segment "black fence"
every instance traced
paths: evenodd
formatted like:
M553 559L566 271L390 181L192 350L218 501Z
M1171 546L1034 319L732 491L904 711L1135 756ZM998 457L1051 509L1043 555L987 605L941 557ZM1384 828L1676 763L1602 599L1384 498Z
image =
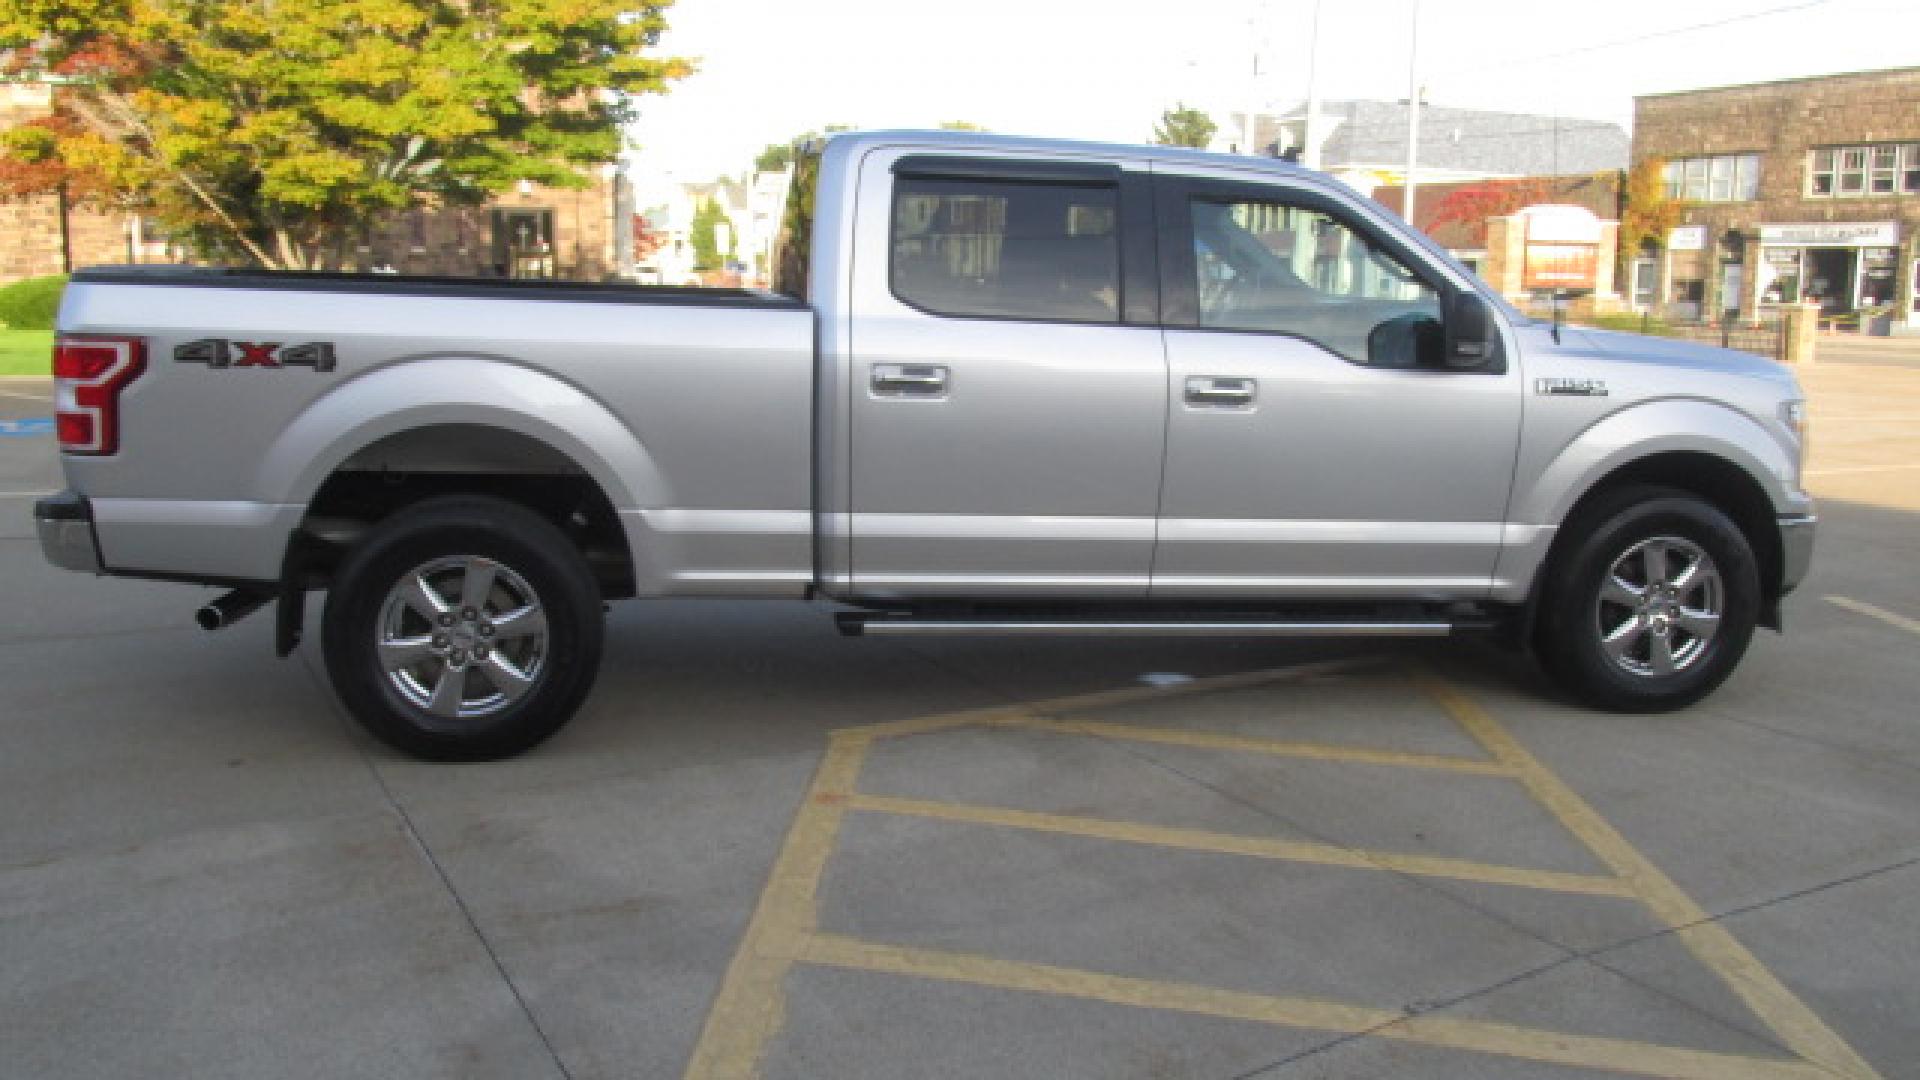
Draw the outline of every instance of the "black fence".
M1785 335L1783 325L1777 318L1762 321L1742 320L1730 314L1717 321L1703 319L1684 312L1640 312L1594 313L1571 307L1562 311L1561 318L1567 324L1693 341L1757 355L1785 362ZM1526 305L1525 312L1534 318L1549 322L1555 317L1551 304Z

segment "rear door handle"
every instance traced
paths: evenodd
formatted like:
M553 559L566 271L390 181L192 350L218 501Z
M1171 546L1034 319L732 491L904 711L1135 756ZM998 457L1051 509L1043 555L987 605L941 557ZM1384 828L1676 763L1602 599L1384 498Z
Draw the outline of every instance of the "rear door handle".
M871 367L870 390L874 397L933 400L945 399L948 394L949 368L943 365L905 364L876 364Z
M1250 378L1199 376L1187 377L1185 384L1184 399L1189 408L1248 411L1254 407L1257 397L1257 380Z

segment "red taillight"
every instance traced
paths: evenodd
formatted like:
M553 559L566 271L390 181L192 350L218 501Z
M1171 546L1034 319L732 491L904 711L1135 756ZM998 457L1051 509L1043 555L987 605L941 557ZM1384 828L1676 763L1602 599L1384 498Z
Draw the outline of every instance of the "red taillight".
M56 432L63 452L79 455L105 455L117 452L119 428L119 397L122 390L145 370L145 339L91 335L64 335L56 338L53 368L56 381Z

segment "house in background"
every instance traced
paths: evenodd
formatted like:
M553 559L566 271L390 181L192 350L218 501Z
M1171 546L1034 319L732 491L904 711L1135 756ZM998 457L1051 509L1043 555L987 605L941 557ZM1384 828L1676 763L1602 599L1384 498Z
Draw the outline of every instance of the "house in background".
M1499 178L1585 174L1624 169L1628 163L1631 138L1619 124L1582 118L1464 109L1422 104L1416 165L1421 190L1432 184ZM1346 100L1321 103L1315 130L1320 143L1318 167L1364 194L1406 181L1408 115L1405 101ZM1303 106L1277 115L1256 115L1254 137L1262 152L1278 156L1305 155L1306 111ZM1234 114L1216 135L1212 149L1233 151L1243 139L1244 114ZM1426 196L1416 196L1416 209Z

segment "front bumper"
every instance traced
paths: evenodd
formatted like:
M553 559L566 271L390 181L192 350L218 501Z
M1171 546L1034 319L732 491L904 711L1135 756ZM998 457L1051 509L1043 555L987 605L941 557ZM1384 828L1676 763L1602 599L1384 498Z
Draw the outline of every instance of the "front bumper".
M1810 515L1783 516L1779 520L1782 544L1782 572L1780 595L1784 596L1792 591L1804 580L1810 565L1815 538L1817 517Z
M100 574L104 570L95 533L91 505L83 494L69 490L35 501L34 513L43 554L55 566L78 572Z

